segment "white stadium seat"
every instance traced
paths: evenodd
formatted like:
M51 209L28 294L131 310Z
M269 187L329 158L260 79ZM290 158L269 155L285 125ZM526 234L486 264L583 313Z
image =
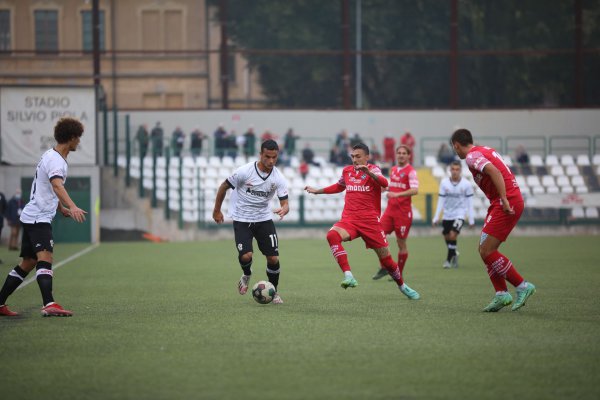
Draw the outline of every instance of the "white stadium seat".
M571 176L580 175L578 167L575 165L570 165L566 167L566 175Z
M552 166L559 165L559 161L557 156L555 155L549 154L551 155L547 155L546 160L546 165L548 166Z
M425 157L424 163L426 167L432 168L438 165L438 162L435 156L431 155L429 155Z
M592 164L596 166L600 166L600 154L594 154L592 160Z
M571 212L572 217L575 218L584 218L585 216L584 208L582 207L574 207Z
M560 158L560 163L564 166L576 165L572 155L568 155L568 154L566 155L562 155Z
M598 218L600 217L599 215L598 208L594 207L586 207L585 210L585 214L587 218Z
M558 165L555 165L551 167L550 171L551 175L557 176L564 176L564 170L562 166Z
M511 157L512 156L506 155L502 155L502 158L504 162L507 166L512 167L513 165L513 161Z
M590 160L588 155L581 154L576 157L576 164L579 166L589 166L591 165Z
M530 156L530 165L534 167L541 167L544 165L543 160L541 156L537 154L534 154Z

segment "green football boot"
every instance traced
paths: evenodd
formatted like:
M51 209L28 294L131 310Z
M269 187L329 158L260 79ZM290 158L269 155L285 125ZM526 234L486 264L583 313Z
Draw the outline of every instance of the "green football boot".
M350 288L354 288L358 286L358 283L354 277L347 277L349 278L345 278L341 283L341 287L345 289Z
M526 305L526 300L535 293L536 289L534 285L528 282L527 281L527 286L526 288L521 290L517 289L516 292L516 296L517 298L515 302L512 307L512 311L515 311Z
M503 294L499 294L495 295L491 302L482 310L485 312L496 312L506 306L510 305L512 302L512 296L508 293Z
M416 291L412 289L405 284L403 289L402 286L398 286L399 290L407 297L411 300L416 300L420 299L420 294Z
M372 276L373 281L374 280L378 280L386 276L388 276L388 272L387 269L383 268L380 268L376 273L376 274Z

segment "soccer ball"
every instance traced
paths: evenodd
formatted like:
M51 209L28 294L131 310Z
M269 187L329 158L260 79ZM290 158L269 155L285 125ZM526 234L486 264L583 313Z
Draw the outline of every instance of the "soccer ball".
M276 293L276 289L270 282L266 281L259 281L253 286L252 291L252 295L255 301L261 304L267 304L271 302Z

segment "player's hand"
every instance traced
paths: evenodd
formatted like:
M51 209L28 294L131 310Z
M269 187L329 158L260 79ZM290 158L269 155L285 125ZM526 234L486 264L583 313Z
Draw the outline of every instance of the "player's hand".
M391 199L400 197L398 193L394 192L388 191L386 195L388 199Z
M219 210L214 210L213 213L213 220L218 224L222 223L224 222L224 218L223 213Z
M289 212L289 205L288 207L287 205L273 211L276 214L281 218L278 219L282 220L286 214L287 215Z
M512 215L515 214L514 208L511 206L507 199L501 199L501 200L503 211L506 214Z
M59 204L59 209L58 209L65 218L67 218L71 217L69 209Z
M314 194L318 194L318 189L314 188L310 186L306 186L304 189L307 193Z
M438 221L436 220L432 220L432 226L436 227L435 226L437 225Z
M370 172L368 166L369 165L355 165L354 167L356 171L360 171L368 173Z
M86 220L85 215L87 212L81 209L76 206L75 206L67 210L69 213L71 218L77 222L80 223L84 222Z

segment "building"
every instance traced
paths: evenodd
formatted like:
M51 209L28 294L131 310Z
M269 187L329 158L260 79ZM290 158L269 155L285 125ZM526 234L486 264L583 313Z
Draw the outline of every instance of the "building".
M101 83L107 106L122 109L204 109L221 107L221 87L219 58L220 32L216 8L209 6L205 0L99 0L100 15ZM93 85L92 1L86 0L0 0L0 85ZM229 55L229 103L231 108L254 108L265 102L255 75L251 73L247 61L238 54Z

